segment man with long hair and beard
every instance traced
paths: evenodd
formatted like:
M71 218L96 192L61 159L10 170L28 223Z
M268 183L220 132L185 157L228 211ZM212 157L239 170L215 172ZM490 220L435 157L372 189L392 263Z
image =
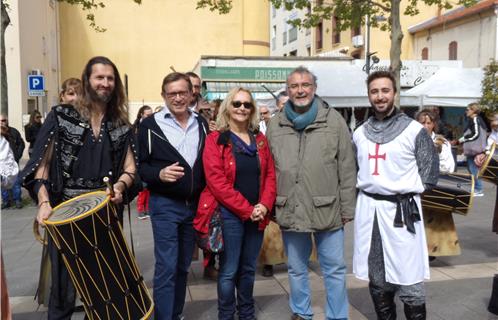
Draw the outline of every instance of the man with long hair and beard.
M127 189L133 184L136 168L136 162L132 143L133 135L127 116L126 98L118 70L112 61L105 57L98 56L89 60L82 74L82 82L83 90L81 98L74 105L64 104L55 106L47 116L34 146L33 154L21 175L25 186L38 203L37 222L43 225L54 207L62 202L88 192L106 189L103 178L111 173L114 194L110 200L118 206L118 219L122 222L122 201ZM51 262L52 283L49 301L48 319L70 319L75 306L75 289L61 256L49 237L48 252Z

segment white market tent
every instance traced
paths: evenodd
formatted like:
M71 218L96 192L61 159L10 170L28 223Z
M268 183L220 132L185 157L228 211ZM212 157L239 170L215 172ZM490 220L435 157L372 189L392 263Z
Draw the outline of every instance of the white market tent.
M478 101L481 96L481 84L483 77L483 70L479 68L454 68L442 67L428 79L419 85L401 93L401 106L430 106L465 107L470 103ZM317 94L333 107L370 107L367 94L366 83L367 74L359 66L309 66L310 70L317 76ZM258 97L258 102L268 105L274 105L273 98L269 93Z
M402 95L402 105L435 106L460 107L465 107L470 103L478 101L482 95L482 89L481 85L484 75L483 69L477 68L453 68L441 67L433 76L419 85L406 91Z
M317 77L317 94L333 107L369 107L370 105L367 94L366 81L367 75L359 66L331 66L331 67L309 68Z
M345 66L339 66L335 65L327 66L306 66L317 78L317 94L333 107L370 107L367 95L366 82L367 75L360 67L351 65ZM273 105L274 98L269 94L265 94L257 97L258 103L266 105ZM284 83L281 90L285 89ZM274 93L276 95L279 91Z

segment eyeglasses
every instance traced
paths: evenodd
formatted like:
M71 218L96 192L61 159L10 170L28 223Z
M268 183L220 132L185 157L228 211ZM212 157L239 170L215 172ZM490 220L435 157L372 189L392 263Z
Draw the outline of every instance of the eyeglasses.
M43 116L37 116L34 118L39 119L43 118L41 117Z
M7 122L7 120L5 119L0 119L0 122Z
M245 109L250 109L254 108L254 107L253 103L249 102L233 101L232 102L232 106L235 108L241 108L239 107L244 106Z
M312 88L314 85L311 83L304 83L300 84L291 84L287 87L294 90L300 87L302 87L302 88L307 90L308 89Z
M173 99L177 97L178 95L181 98L186 98L188 96L189 92L187 91L178 91L180 92L175 92L165 93L166 97L169 99Z

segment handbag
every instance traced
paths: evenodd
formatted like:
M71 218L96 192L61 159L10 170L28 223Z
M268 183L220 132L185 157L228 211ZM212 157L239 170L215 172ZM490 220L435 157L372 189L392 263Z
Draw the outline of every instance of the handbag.
M208 231L207 233L203 233L198 231L196 233L196 238L198 247L205 251L213 253L218 253L222 252L224 248L223 231L222 232L223 222L219 206L217 206L210 219Z
M479 125L478 127L479 129L479 133L478 137L474 140L466 142L464 142L463 147L464 155L469 156L474 156L481 153L485 150L487 143L487 133L486 129Z

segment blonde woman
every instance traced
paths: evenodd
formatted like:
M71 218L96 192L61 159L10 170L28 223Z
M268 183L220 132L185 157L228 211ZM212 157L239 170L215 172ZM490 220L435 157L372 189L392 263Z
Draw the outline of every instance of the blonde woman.
M201 196L196 217L194 221L194 229L207 234L207 225L215 209L219 207L223 221L224 250L220 255L220 268L218 276L218 319L233 319L237 310L239 320L255 319L253 291L257 258L262 244L264 230L269 222L269 213L273 206L276 195L276 187L274 163L265 136L256 130L258 126L258 114L254 99L248 90L239 87L231 90L221 105L217 118L217 130L207 136L203 157L203 162L207 185Z

